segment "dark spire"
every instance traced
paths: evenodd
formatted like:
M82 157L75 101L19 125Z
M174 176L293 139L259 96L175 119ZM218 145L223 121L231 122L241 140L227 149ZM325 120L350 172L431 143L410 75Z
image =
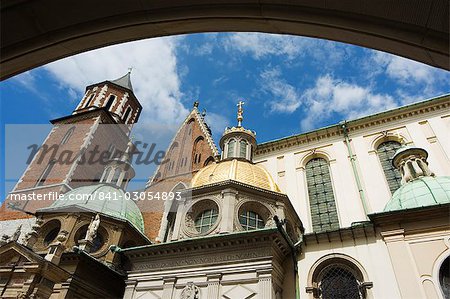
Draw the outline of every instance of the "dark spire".
M133 91L133 88L131 82L131 68L130 68L127 74L115 80L110 81L115 84L130 90Z

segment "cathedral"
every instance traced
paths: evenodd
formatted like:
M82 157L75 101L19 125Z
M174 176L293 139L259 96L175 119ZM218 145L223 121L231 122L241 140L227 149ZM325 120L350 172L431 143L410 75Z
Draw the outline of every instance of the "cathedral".
M243 101L238 103L235 126L226 128L216 144L197 101L171 141L158 166L140 190L130 190L128 185L135 175L133 159L141 150L130 137L134 123L138 122L142 107L134 93L129 72L123 77L90 85L72 114L51 121L53 127L14 188L3 201L0 212L0 298L248 299L349 298L450 298L450 141L450 96L446 95L300 134L258 144L256 128L245 128ZM245 118L258 117L246 110Z

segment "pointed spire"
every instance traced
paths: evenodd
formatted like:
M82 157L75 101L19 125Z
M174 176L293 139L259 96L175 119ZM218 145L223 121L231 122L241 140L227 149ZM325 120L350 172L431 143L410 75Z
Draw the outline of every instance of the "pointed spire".
M238 109L237 113L237 117L238 125L236 126L240 127L242 126L243 116L243 110L242 105L246 104L244 103L246 102L240 101L239 102L237 105Z
M127 74L117 79L110 81L113 83L120 86L130 90L133 91L133 89L131 81L131 74L132 68L129 68Z

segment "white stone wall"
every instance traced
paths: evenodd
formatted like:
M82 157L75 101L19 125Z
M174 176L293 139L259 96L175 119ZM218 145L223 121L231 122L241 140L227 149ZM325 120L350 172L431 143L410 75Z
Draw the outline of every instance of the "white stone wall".
M392 196L383 172L379 159L375 150L383 136L393 139L400 136L409 144L424 148L429 154L428 162L431 170L438 176L450 175L450 138L448 138L450 130L450 115L447 110L441 109L422 114L417 114L401 120L380 125L376 125L350 132L351 146L353 153L356 157L357 167L366 198L369 213L381 212L386 204ZM359 194L348 153L343 136L333 136L304 144L300 146L294 146L271 151L269 154L263 154L255 156L254 161L265 167L276 181L282 191L287 194L305 226L306 234L312 231L304 165L310 155L320 155L330 161L330 170L339 218L341 227L348 227L354 222L367 220Z
M362 269L367 275L366 282L373 282L373 288L369 289L367 294L369 299L392 299L401 298L396 279L390 260L389 254L386 245L381 239L370 238L366 241L360 240L356 241L350 240L342 242L325 243L317 244L310 244L304 248L304 256L300 259L298 264L299 272L300 297L314 299L313 295L306 293L306 287L311 286L312 266L321 258L334 254L347 256L357 261L361 265Z
M20 238L18 239L19 243L24 243L24 239L27 233L31 232L31 231L36 219L34 218L27 218L25 219L20 219L12 220L0 221L0 237L4 235L12 236L16 230L20 225L22 225Z

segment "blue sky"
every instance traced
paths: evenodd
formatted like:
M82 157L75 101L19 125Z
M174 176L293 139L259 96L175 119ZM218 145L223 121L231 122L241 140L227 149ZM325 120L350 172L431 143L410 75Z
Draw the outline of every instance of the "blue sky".
M311 130L347 119L351 119L448 93L450 77L448 72L393 55L351 45L317 39L284 35L249 33L208 33L150 39L108 47L70 57L32 70L0 83L2 137L7 124L46 124L51 119L70 114L81 98L86 85L123 76L129 67L133 68L132 77L135 93L143 106L140 122L135 126L133 134L139 137L153 135L161 127L165 128L163 136L156 136L154 140L169 140L168 135L175 130L185 117L196 99L200 101L200 109L206 109L208 122L212 128L216 144L225 126L235 124L236 103L241 99L245 100L244 125L256 131L259 143ZM150 169L139 175L148 177L152 173ZM4 170L4 148L2 148L2 170ZM6 176L7 181L17 179Z

